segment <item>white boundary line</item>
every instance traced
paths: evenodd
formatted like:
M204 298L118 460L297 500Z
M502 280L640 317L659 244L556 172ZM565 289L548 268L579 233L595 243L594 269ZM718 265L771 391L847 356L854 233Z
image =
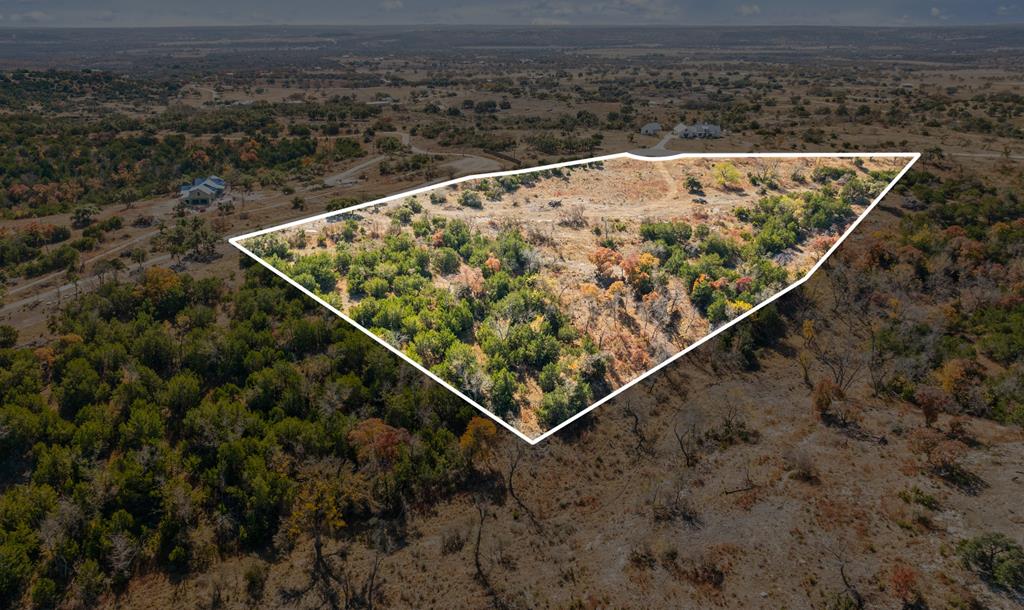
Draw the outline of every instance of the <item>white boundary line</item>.
M235 247L341 318L492 419L531 445L535 445L612 399L804 283L812 276L905 174L921 156L920 152L878 153L854 152L844 153L683 153L667 156L650 157L626 152L529 168L471 175L418 188L398 194L233 237L228 240ZM910 160L893 179L804 276L763 301L592 404L561 423L534 438L529 437L393 346L375 335L358 323L243 246L240 242L258 236L322 219L473 180L521 174L623 158L657 163L682 159L706 158L715 159L766 158L906 158Z

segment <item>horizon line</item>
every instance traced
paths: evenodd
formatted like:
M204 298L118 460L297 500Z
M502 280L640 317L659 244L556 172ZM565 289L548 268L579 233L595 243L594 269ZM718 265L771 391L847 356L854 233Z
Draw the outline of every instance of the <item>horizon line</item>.
M166 30L188 28L194 29L294 28L370 28L447 29L476 28L507 29L633 29L637 28L648 29L780 29L784 28L817 29L926 30L930 29L1017 28L1024 27L1024 18L1015 22L995 22L955 24L947 23L926 24L922 23L897 25L780 23L772 24L727 24L723 23L689 24L638 23L632 24L610 23L584 23L578 24L532 23L507 24L495 23L471 23L457 24L435 23L284 23L263 22L243 23L185 23L170 25L79 25L35 23L15 24L0 22L0 31L63 30Z

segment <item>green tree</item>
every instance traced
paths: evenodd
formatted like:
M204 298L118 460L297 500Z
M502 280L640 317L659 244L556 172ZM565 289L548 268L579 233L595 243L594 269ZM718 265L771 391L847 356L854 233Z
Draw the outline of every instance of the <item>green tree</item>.
M987 533L960 542L956 548L965 566L975 571L985 579L1007 589L1018 591L1024 589L1024 547L1001 533Z
M490 405L493 412L501 418L506 419L517 416L519 411L519 406L515 396L518 386L515 377L506 369L500 369L491 375L491 396Z
M740 186L742 179L742 175L735 165L729 162L720 162L715 165L712 171L712 175L716 183L720 187L730 189L734 189Z
M90 204L83 204L75 208L72 214L72 222L74 226L80 228L90 225L95 217L100 211L97 206Z

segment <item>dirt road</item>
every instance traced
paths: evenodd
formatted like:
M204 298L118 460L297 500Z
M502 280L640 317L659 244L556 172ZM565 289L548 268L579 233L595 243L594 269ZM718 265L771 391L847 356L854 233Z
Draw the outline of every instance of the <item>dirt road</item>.
M353 180L357 180L360 173L364 170L382 161L386 158L384 155L379 155L359 163L354 166L339 173L328 176L324 178L323 183L327 186L333 187L338 186L342 186Z

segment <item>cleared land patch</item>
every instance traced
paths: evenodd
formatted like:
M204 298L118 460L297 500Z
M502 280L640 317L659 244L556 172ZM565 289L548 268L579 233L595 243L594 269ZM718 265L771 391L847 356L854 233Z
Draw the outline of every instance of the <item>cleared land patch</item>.
M608 158L463 180L237 238L236 244L532 442L768 300L806 275L912 162L911 155L808 157L778 156L695 157L648 159L619 154Z

